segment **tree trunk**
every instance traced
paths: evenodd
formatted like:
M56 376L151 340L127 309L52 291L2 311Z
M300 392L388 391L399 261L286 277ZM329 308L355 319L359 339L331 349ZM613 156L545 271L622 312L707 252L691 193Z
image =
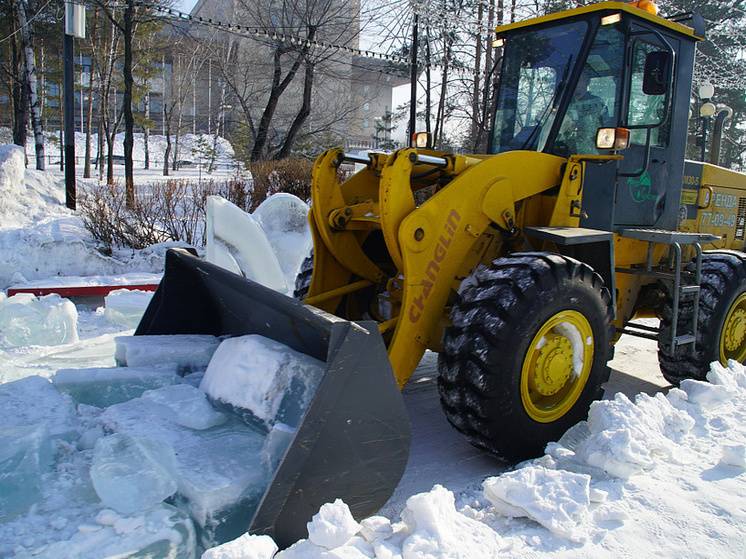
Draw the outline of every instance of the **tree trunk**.
M163 176L169 176L169 160L171 149L170 126L170 116L164 119L164 123L166 128L165 132L166 142L166 148L164 153L163 170Z
M134 118L132 108L133 89L134 81L132 70L132 53L133 23L135 8L135 0L128 0L124 11L123 18L124 55L123 74L124 83L123 106L125 129L124 146L125 182L126 204L128 208L135 208L135 196L133 160L134 130Z
M492 37L489 32L485 39L485 77L482 95L480 126L478 130L477 139L475 143L475 151L480 152L485 152L487 147L484 141L488 126L489 116L489 111L491 111L492 99L491 77L494 73L492 55L493 49L491 45ZM495 7L494 2L490 1L488 12L487 30L493 30L495 25Z
M114 164L113 166L114 138L107 135L107 176L106 181L108 185L114 185Z
M98 178L99 182L103 182L103 162L104 158L103 156L105 139L104 138L105 133L103 123L103 118L99 115L98 131L97 142L97 155L96 159L98 172ZM102 109L100 106L100 113Z
M26 0L14 0L22 44L24 52L24 70L25 91L28 96L28 103L30 107L31 120L34 135L36 159L36 170L45 170L44 141L39 103L37 92L37 79L35 61L35 56L31 42L31 34L27 19L27 12L28 8Z
M425 64L426 74L425 109L425 130L429 138L431 133L431 86L432 82L431 69L431 49L429 33L429 26L426 26L425 46L426 54L426 60Z
M13 81L13 98L14 102L13 137L14 144L18 145L24 148L25 153L27 138L27 126L28 116L27 97L24 92L23 82L17 78L21 73L21 57L17 47L15 37L11 41L11 47L12 65L16 72L16 76L12 77Z
M303 99L301 107L299 111L296 115L289 129L281 149L277 153L275 159L282 159L288 157L291 151L297 135L311 111L311 103L314 74L314 65L308 60L305 65Z
M90 58L89 81L87 91L88 99L86 120L87 126L85 140L84 172L83 173L84 178L91 178L91 149L92 135L93 113L94 68L95 62L95 58L92 51ZM98 8L96 8L92 19L92 26L90 40L92 45L96 45L96 30L98 19Z
M144 150L144 169L150 169L149 136L150 126L149 122L150 116L150 95L149 84L146 80L145 87L144 103L145 123L143 132Z
M272 85L267 103L264 110L259 124L257 128L257 133L250 157L251 162L260 160L263 157L267 142L270 125L278 104L280 97L293 79L301 63L306 56L308 51L308 47L304 46L302 51L296 59L285 77L281 80L281 57L286 51L281 47L276 47L273 58L274 66ZM309 42L315 39L316 28L312 26L309 30L308 37Z
M480 105L480 80L482 69L482 37L481 30L478 26L475 39L476 41L476 47L473 80L472 103L472 117L470 138L473 150L477 151L478 137ZM481 27L483 15L483 5L481 1L478 6L477 19Z

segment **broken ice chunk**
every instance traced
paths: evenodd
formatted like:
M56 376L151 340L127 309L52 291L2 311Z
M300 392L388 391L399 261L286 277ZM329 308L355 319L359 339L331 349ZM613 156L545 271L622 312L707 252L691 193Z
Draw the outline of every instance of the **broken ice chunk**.
M113 516L105 519L106 524L97 523L98 515L93 515L88 524L81 525L69 538L59 539L50 544L31 549L28 554L18 554L22 557L32 557L36 559L58 559L62 557L74 557L78 559L99 559L103 557L162 558L196 559L196 541L193 523L185 514L174 507L166 504L160 504L141 515L130 517Z
M213 354L220 343L220 339L214 336L206 335L145 335L143 336L123 336L115 338L116 346L115 359L118 365L132 367L150 366L165 363L175 363L181 372L188 372L206 368Z
M269 471L274 471L278 466L285 452L290 445L297 430L283 423L276 423L270 431L264 443L262 450L262 460Z
M100 439L96 442L90 474L97 494L105 505L121 513L129 514L150 509L175 493L176 483L174 478L175 468L175 458L172 449L147 439L139 439L120 434L115 434Z
M265 489L268 479L267 473L261 462L261 450L264 437L234 417L219 426L201 430L187 428L177 422L174 410L149 398L143 397L109 407L100 416L106 429L140 438L150 439L160 445L172 448L176 457L176 478L178 489L177 503L188 511L199 525L201 541L206 544L233 539L244 532ZM190 385L175 385L196 391ZM169 390L175 387L168 387L159 391Z
M293 285L302 261L308 256L313 244L307 217L310 207L300 199L290 193L277 193L269 197L256 208L252 215L260 224L277 257L279 263L289 285Z
M104 315L107 320L112 323L127 328L136 328L140 321L153 296L153 292L138 290L119 289L111 292L104 298Z
M146 391L178 383L179 379L175 365L165 365L151 368L138 367L97 368L79 369L63 369L58 371L51 380L59 390L68 394L78 403L104 407L139 397Z
M33 504L41 499L42 476L51 466L53 454L46 425L42 423L33 426L11 427L0 427L0 520L4 521L16 515L24 513Z
M267 426L278 420L294 427L298 426L324 374L325 366L323 362L293 350L277 342L259 335L249 335L223 340L209 365L200 387L212 398L250 412Z
M39 376L32 376L0 385L0 408L3 414L2 422L4 426L30 426L46 424L50 437L71 440L75 437L77 424L73 402L68 396L60 394L56 388L46 379Z
M204 376L205 371L201 370L191 373L187 374L182 378L182 382L198 388Z
M72 302L57 295L49 295L38 298L31 294L25 293L19 293L0 302L0 342L12 347L31 345L49 346L78 342L77 322L78 318L77 309Z
M142 398L168 408L172 413L172 419L180 425L197 430L207 429L221 424L226 421L226 417L223 413L216 411L208 401L204 393L189 384L177 384L172 386L146 392L142 396Z

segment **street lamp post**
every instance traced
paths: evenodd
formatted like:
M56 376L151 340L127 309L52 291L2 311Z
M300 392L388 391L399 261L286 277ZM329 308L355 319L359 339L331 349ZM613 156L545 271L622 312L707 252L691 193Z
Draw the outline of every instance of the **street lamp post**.
M708 82L699 87L698 91L700 102L699 112L701 127L701 145L700 160L705 163L706 157L707 136L710 118L715 114L716 108L714 104L710 100L714 94L714 86Z
M732 116L733 110L729 106L722 104L715 105L712 101L715 92L713 84L706 82L698 88L699 105L699 112L701 128L700 147L700 160L704 163L707 159L707 138L710 122L714 116L715 124L711 144L709 162L716 165L719 165L719 160L723 126L726 120Z

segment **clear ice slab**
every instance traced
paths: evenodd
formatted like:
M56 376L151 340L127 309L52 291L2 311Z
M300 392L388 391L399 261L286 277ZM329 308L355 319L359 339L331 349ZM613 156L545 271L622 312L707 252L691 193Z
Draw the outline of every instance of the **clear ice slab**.
M41 376L30 376L11 382L0 384L0 409L3 415L2 422L3 427L46 425L50 437L71 440L77 436L77 420L73 403L69 397L60 393L51 382Z
M153 440L136 438L121 434L114 434L98 439L95 445L90 474L96 492L104 505L124 514L131 514L150 509L176 493L175 468L175 457L172 449Z
M183 384L147 392L142 397L111 406L102 412L101 419L107 430L137 438L150 440L159 445L171 448L175 456L175 476L177 487L176 504L190 514L198 525L200 538L205 545L238 537L244 531L268 483L268 473L262 462L263 435L253 430L235 417L225 418L222 424L202 429L195 429L185 425L184 417L179 415L177 406L171 407L162 403L177 386L183 394L193 391L209 406L204 393L189 385ZM188 421L192 425L209 425L210 421L205 422L196 414Z
M180 379L175 364L155 367L126 367L71 369L62 369L57 372L52 379L53 384L62 392L69 394L79 404L85 404L100 407L105 407L141 396L145 391L179 383Z
M69 300L56 295L48 295L40 298L28 293L21 293L0 301L0 343L12 347L32 345L48 346L72 343L78 341L77 323L78 315L75 305Z
M0 522L25 512L42 498L43 475L50 470L53 459L52 444L45 423L31 426L0 426Z
M115 359L118 366L136 367L149 366L168 363L173 363L181 373L191 372L206 368L220 343L220 339L214 336L204 335L146 335L142 336L122 336L115 339L116 344Z

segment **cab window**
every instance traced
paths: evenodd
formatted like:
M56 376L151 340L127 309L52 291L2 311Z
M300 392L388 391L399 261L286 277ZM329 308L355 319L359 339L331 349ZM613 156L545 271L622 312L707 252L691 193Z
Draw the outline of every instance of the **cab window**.
M627 117L627 126L658 124L665 116L666 95L649 95L643 92L643 84L645 61L649 53L661 50L660 46L648 42L637 40L634 45L632 56L632 67L630 81L629 105ZM666 146L668 139L668 123L663 123L662 125L651 129L651 145ZM638 145L644 145L646 141L646 129L631 129L630 143Z
M594 154L599 152L594 145L598 128L616 126L618 120L623 70L624 33L615 25L599 28L570 100L567 110L559 127L554 145L550 151L559 155L568 156L574 154Z

